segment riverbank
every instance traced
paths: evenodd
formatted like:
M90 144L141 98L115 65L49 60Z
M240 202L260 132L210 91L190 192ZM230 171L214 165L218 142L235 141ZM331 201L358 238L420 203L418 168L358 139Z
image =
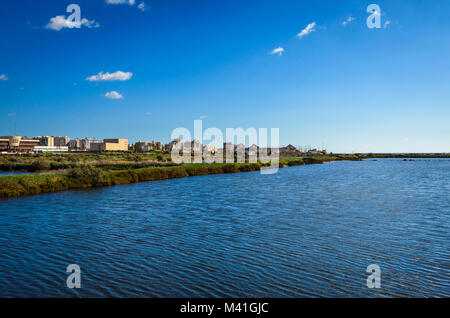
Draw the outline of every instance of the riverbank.
M11 197L49 193L68 190L108 186L140 182L161 180L213 174L232 173L255 171L259 170L268 164L254 163L199 163L197 164L190 164L136 168L117 170L91 165L79 166L69 170L65 173L5 176L0 176L0 197ZM358 156L346 157L337 157L327 156L322 158L305 158L281 159L279 163L280 168L310 164L319 164L330 161L349 160L361 160Z

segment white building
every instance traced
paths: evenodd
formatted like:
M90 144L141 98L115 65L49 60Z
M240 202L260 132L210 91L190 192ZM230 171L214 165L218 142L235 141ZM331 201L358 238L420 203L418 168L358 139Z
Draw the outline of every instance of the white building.
M37 153L53 153L68 152L68 147L66 146L35 146L34 148L34 152Z

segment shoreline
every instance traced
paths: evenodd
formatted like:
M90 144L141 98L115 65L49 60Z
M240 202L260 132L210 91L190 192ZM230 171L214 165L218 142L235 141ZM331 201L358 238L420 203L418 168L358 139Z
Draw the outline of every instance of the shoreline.
M72 164L68 167L64 164L60 164L66 169L58 170L33 170L35 174L13 175L0 175L0 198L17 197L65 191L75 189L84 189L134 183L172 179L214 174L221 174L256 171L270 164L254 163L200 163L184 164L143 162L139 163L127 162L129 163L87 164ZM279 160L279 168L339 161L360 161L368 159L396 158L401 159L450 158L450 155L424 154L417 154L411 157L395 154L345 155L331 154L322 156L297 158L287 158ZM22 170L26 166L31 168L32 164L22 163L18 165L12 164L9 171L31 171L27 169Z
M89 165L72 169L68 174L57 174L53 173L41 174L4 176L0 176L0 198L25 196L57 192L75 189L85 189L89 188L111 186L125 184L181 178L214 174L223 174L256 171L269 164L253 163L195 163L174 166L156 167L151 167L123 170L105 170ZM315 158L280 159L279 164L279 168L313 164L321 164L325 162L338 161L347 161L349 160L360 161L360 157L348 158L328 157L323 160Z

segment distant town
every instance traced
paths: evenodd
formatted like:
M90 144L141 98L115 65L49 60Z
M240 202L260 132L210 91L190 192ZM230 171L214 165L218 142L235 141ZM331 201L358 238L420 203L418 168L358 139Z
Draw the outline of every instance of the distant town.
M236 145L229 143L224 143L223 148L219 148L209 145L203 145L197 140L182 142L179 138L174 140L167 144L156 141L145 142L139 141L134 144L129 144L128 139L120 138L101 139L87 137L83 138L70 138L66 136L37 136L33 137L23 136L0 136L0 154L30 153L61 153L70 152L74 153L79 152L140 152L142 153L154 151L172 151L173 147L180 146L188 147L194 151L207 151L213 153L220 151L228 151L237 152L242 149L247 154L251 154L258 151L259 147L256 144L246 148L243 144ZM285 154L296 155L304 153L315 155L325 155L327 150L310 149L310 147L297 148L292 145L279 148L279 154Z

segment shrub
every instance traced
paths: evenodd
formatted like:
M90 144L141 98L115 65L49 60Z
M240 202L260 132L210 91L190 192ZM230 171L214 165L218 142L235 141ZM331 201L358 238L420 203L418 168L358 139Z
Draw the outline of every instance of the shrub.
M254 163L250 164L247 164L239 166L239 170L242 172L246 172L259 170L259 165Z
M295 161L290 161L288 162L288 166L294 166L302 165L306 164L302 161L304 160L293 160Z
M41 159L38 159L33 161L31 167L33 171L43 171L50 170L51 168L51 164L49 161Z
M303 160L305 163L306 164L322 164L323 162L322 160L314 158L310 158L306 157L308 158L303 158Z
M211 166L207 168L209 173L212 174L219 174L223 173L223 171L221 167L219 166Z
M0 197L7 197L18 196L22 195L27 194L27 192L25 188L21 185L15 182L11 181L2 181L4 182L0 182Z
M170 168L166 170L168 171L167 172L168 178L180 178L187 177L188 175L188 174L184 168Z
M189 167L185 169L187 170L186 171L189 176L195 176L206 175L209 173L208 168L204 167Z
M143 181L162 180L167 179L168 177L167 173L163 169L155 168L153 169L148 169L137 171L138 177L139 177L139 181Z
M71 186L85 188L83 187L110 185L111 181L109 175L104 171L95 167L88 165L83 167L78 167L71 170L68 175L71 182Z
M234 173L239 172L239 171L238 167L234 164L227 164L223 166L222 169L224 173Z

